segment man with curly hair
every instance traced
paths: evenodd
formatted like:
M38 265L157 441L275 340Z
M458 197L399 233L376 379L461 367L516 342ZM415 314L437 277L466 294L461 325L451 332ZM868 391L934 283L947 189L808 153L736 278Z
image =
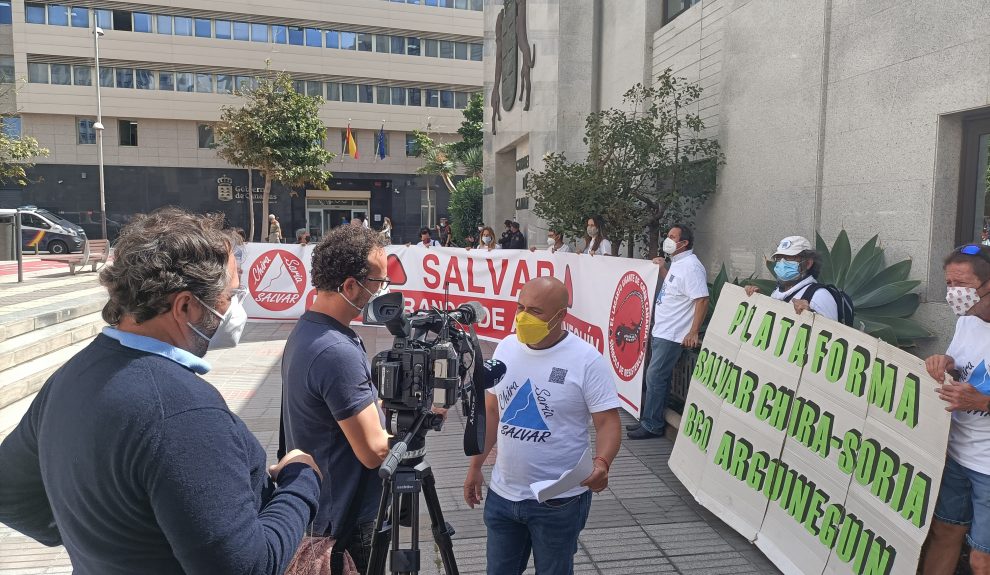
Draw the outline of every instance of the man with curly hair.
M335 537L339 543L334 547L348 550L359 569L364 573L370 556L375 516L381 495L381 483L376 472L388 452L388 437L384 429L384 416L377 402L378 391L372 381L369 360L361 338L348 326L376 294L388 286L386 255L382 235L362 226L341 226L330 231L315 247L312 258L312 282L317 291L316 300L308 311L303 314L286 342L282 364L282 415L286 447L306 450L313 455L324 476L318 514L313 524L313 533Z
M281 574L287 568L316 510L321 484L313 458L297 450L286 455L277 465L267 469L265 450L214 387L200 377L211 368L203 358L209 349L236 346L246 316L233 249L239 242L233 232L222 229L222 217L197 215L171 208L138 217L121 230L113 265L103 269L99 278L110 294L102 316L111 326L49 378L14 431L0 445L0 521L48 546L65 545L75 572L113 575L182 573ZM272 494L268 486L269 475L278 485Z

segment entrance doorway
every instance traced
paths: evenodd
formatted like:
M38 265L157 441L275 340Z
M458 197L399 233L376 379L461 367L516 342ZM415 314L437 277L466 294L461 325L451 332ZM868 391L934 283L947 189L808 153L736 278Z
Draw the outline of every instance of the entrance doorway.
M307 207L307 226L314 241L323 236L328 230L341 225L349 224L351 220L357 217L366 218L370 212L370 192L353 192L321 191L307 191L306 203Z
M957 229L956 245L981 241L982 232L990 229L990 187L987 182L990 177L990 116L983 115L965 122L963 132L962 165L959 213L960 224Z

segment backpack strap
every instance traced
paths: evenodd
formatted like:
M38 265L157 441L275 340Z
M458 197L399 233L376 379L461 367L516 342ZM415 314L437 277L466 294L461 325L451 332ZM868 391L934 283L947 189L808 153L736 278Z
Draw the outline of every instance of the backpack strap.
M824 287L824 284L816 283L812 283L805 288L802 293L802 298L810 303L811 300L815 293L820 288ZM795 292L785 297L782 301L786 302L790 302L797 295L798 291Z

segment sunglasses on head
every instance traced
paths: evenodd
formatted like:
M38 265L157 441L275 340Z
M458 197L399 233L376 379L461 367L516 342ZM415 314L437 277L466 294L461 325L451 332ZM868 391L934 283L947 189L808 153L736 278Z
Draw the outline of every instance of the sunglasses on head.
M990 262L990 257L984 252L982 244L967 244L956 249L957 252L961 254L979 257L985 261Z

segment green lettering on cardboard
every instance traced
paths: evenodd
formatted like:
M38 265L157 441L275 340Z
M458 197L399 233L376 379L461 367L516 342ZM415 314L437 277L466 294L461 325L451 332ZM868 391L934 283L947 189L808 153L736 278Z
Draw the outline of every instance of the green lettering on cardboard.
M731 462L731 457L734 440L734 436L730 431L725 431L720 441L720 443L715 455L714 463L727 471Z
M865 564L859 572L862 575L889 575L893 567L897 552L892 546L888 545L882 537L876 537L870 547L870 551L867 557Z
M747 478L747 485L753 490L758 492L762 490L766 476L764 471L769 460L769 455L765 452L761 451L753 454L749 471Z
M858 397L862 397L864 392L865 374L866 368L870 361L870 353L860 346L856 346L851 353L845 387L846 391Z
M842 444L842 449L839 455L837 463L840 470L847 474L851 474L855 468L857 456L861 441L861 437L858 431L854 430L850 430L844 434Z
M860 536L856 552L855 559L852 566L854 572L858 575L863 575L866 557L870 551L875 535L871 530L864 528Z
M834 416L828 412L823 412L818 422L815 427L815 436L810 448L816 454L823 459L827 459L830 452L833 429Z
M912 373L907 375L904 380L899 401L897 410L895 414L895 419L904 423L910 428L914 428L918 425L919 409L918 399L920 382L917 376Z
M704 369L704 364L709 354L709 350L704 346L699 352L698 357L696 361L694 369L691 376L691 379L701 380Z
M759 421L766 421L771 415L770 404L776 392L776 388L773 384L768 382L763 385L760 390L755 411L755 415Z
M842 338L838 338L832 344L829 351L828 360L825 376L826 380L831 383L835 383L841 378L844 371L846 362L848 345L846 340Z
M748 304L744 302L740 302L730 323L728 330L728 335L732 335L741 324L746 315Z
M768 423L774 428L781 431L785 428L793 398L793 391L786 388L779 388L774 399L774 403Z
M793 364L799 367L803 367L807 361L807 349L811 327L806 324L802 324L798 329L788 357L788 362Z
M751 342L753 346L765 352L769 347L772 335L774 321L776 316L773 312L766 312L756 334Z
M850 562L856 554L856 550L862 530L862 524L854 514L848 513L842 523L837 540L835 551L840 560L846 563Z
M829 331L822 330L816 337L812 352L810 369L814 373L819 373L822 367L823 361L826 356L828 343L831 339L832 335Z
M887 365L882 360L878 359L874 362L867 396L868 402L890 413L893 408L893 397L897 371L896 365Z
M915 475L908 491L903 508L901 511L901 516L912 523L916 527L920 528L925 525L926 521L927 509L929 504L931 480L926 474L920 472Z
M811 494L815 489L815 484L802 475L799 475L795 481L794 487L791 492L791 497L788 502L787 511L798 523L803 523L807 513Z
M882 449L877 458L876 467L876 473L871 485L871 493L885 503L889 503L893 492L894 482L892 480L900 465L899 457L887 447Z
M748 469L750 464L750 458L752 454L752 444L740 437L736 441L733 451L732 459L733 459L729 473L739 480L745 480L748 473Z
M777 342L774 349L774 356L778 358L782 356L789 332L794 324L793 320L786 317L781 317L779 321L780 330L779 329Z
M811 536L818 536L820 528L817 524L818 517L821 517L823 512L822 505L828 501L827 495L821 489L815 489L812 494L808 507L807 514L803 523L806 530Z
M754 391L758 385L759 379L752 371L746 371L740 378L736 396L733 403L736 407L744 412L748 412L752 409L754 398Z
M744 342L748 341L751 337L751 334L749 332L750 326L754 316L757 309L756 306L750 308L746 318L745 324L740 334L740 340Z
M839 530L838 525L843 521L845 514L844 508L839 504L832 503L826 507L818 534L819 540L826 548L831 549L835 543Z

